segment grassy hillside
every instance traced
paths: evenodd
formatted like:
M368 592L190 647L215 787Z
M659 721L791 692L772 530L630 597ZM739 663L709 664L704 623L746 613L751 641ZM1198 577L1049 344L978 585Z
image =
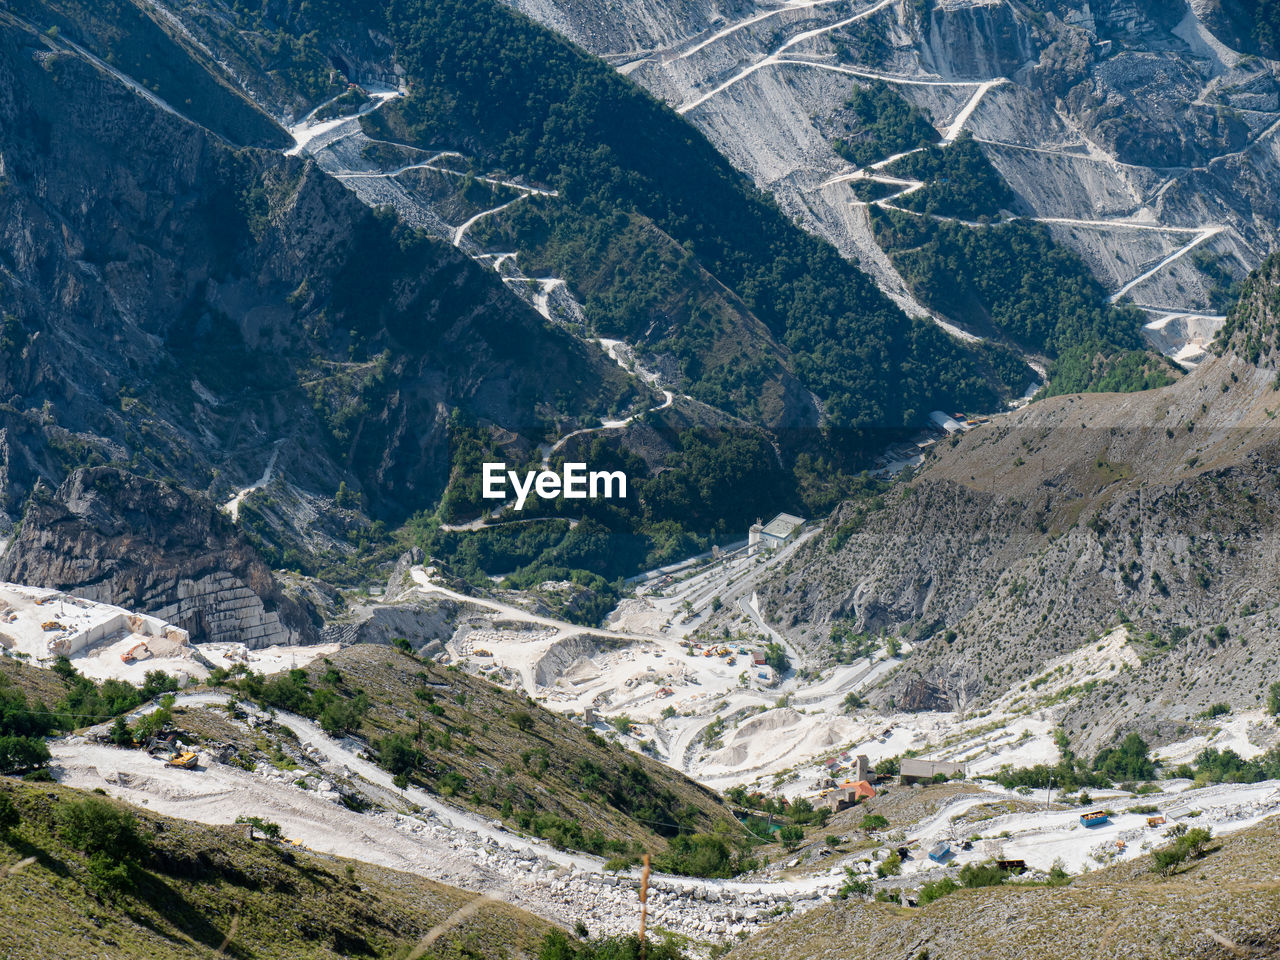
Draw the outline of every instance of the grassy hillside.
M794 960L847 955L854 943L860 955L907 960L1024 960L1049 956L1088 960L1121 956L1135 960L1275 956L1280 943L1280 821L1274 818L1257 827L1225 839L1212 841L1206 854L1166 878L1152 871L1152 857L1091 873L1063 887L1009 885L959 890L920 909L906 909L894 904L853 900L833 904L772 927L727 955L734 960Z
M110 957L114 960L136 960L228 957L291 960L349 957L406 957L431 931L476 899L475 895L396 871L303 851L280 842L247 839L243 827L211 827L158 816L102 797L49 784L27 785L0 777L0 897L6 920L0 927L0 955L16 958ZM532 955L548 924L515 908L490 902L482 909L457 918L428 947L434 958L513 958Z
M381 766L454 802L567 847L630 858L644 851L668 854L668 870L700 873L708 865L678 860L690 838L728 828L727 861L711 865L712 872L724 872L731 864L743 833L719 796L656 761L631 752L572 721L549 712L523 696L387 647L355 646L292 673L231 681L247 696L262 703L317 717L332 733L350 731L369 743Z

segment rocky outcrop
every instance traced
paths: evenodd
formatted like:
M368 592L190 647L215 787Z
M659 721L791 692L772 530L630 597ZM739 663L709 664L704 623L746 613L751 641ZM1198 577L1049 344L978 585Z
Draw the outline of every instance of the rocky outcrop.
M917 678L908 684L896 700L895 707L908 712L945 711L951 709L951 702L939 686L922 678Z
M1270 350L1280 306L1274 272L1260 272L1230 319L1218 356L1172 387L1137 394L1058 397L1036 403L945 445L914 482L891 493L880 512L849 504L830 519L827 535L816 538L761 593L767 615L821 657L828 624L842 621L860 630L908 633L916 649L877 696L881 703L914 709L991 701L1047 662L1088 644L1123 619L1137 646L1135 663L1081 692L1063 722L1081 741L1097 750L1119 729L1138 727L1161 740L1216 702L1251 709L1271 679L1270 668L1280 653L1273 608L1280 562L1280 438L1273 421L1277 404ZM1263 367L1238 355L1256 350Z
M423 564L427 557L420 547L413 547L399 557L387 579L384 595L384 601L389 602L397 599L414 588L416 584L411 574L413 567Z
M254 648L277 644L312 643L320 638L312 613L286 597L255 550L213 504L174 485L145 479L111 467L76 470L55 492L42 486L29 502L19 533L0 562L0 579L62 590L91 599L149 613L188 631L195 642L236 642Z
M564 672L584 658L591 658L599 651L595 640L586 636L576 635L556 641L533 665L535 683L539 686L552 686Z
M445 643L452 637L455 630L460 604L448 599L430 599L420 597L396 603L354 605L344 615L326 624L323 634L324 642L336 642L348 645L357 643L390 644L395 638L407 639L415 650L427 656L434 656L443 651Z
M1038 59L1038 44L1031 24L1003 0L947 0L932 6L927 21L921 24L920 57L923 67L943 77L961 79L986 79L1003 76L1010 77L1027 64Z

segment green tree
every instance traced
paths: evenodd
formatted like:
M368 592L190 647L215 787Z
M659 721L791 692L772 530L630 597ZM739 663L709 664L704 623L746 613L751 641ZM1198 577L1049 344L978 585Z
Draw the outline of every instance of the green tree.
M116 718L111 728L110 735L112 742L118 746L127 747L133 745L133 735L124 717L121 716Z
M1148 744L1139 734L1133 732L1127 735L1119 747L1102 749L1095 759L1093 766L1094 770L1113 781L1128 781L1151 780L1155 775L1155 766L1149 756Z
M48 748L43 739L35 737L11 736L0 736L0 773L7 774L18 773L43 767L47 765L51 758Z
M392 733L382 738L378 744L378 764L393 774L407 774L418 767L423 759L422 754L416 747L412 739L404 734Z
M785 849L789 851L793 850L804 840L804 832L801 827L793 824L786 824L781 827L778 832L779 839Z
M764 652L765 662L780 675L784 674L792 667L785 649L780 643L770 642L765 645Z
M61 801L55 808L54 817L59 835L71 846L91 856L100 855L121 862L133 859L140 855L144 847L135 816L119 805L103 798L91 796L80 800Z

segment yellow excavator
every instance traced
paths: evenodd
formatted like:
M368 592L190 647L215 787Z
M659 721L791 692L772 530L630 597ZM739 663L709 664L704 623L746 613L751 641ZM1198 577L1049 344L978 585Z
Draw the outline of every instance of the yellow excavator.
M195 752L185 751L176 754L167 761L166 766L187 769L196 769L198 757Z

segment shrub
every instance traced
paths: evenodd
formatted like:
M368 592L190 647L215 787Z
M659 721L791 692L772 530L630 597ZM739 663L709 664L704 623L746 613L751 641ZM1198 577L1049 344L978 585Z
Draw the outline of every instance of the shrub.
M1185 860L1201 857L1205 847L1212 838L1210 831L1203 828L1195 828L1182 833L1176 837L1171 845L1153 851L1153 870L1169 877Z
M678 834L670 839L668 850L654 856L653 865L656 870L680 875L727 878L756 867L755 861L733 847L726 837L716 834Z
M108 800L95 797L88 797L82 800L61 802L55 810L55 820L59 833L68 844L87 854L108 854L121 859L137 857L144 847L137 830L137 823L133 814Z
M941 880L925 884L921 889L918 900L919 906L924 906L941 898L961 888L960 884L950 877L943 877Z
M413 740L405 734L388 734L378 742L378 764L393 774L406 774L417 767L422 762L422 754L415 746Z
M5 793L0 795L0 834L5 833L20 824L20 815L10 796Z
M537 953L538 960L643 960L686 960L677 943L671 939L658 940L651 938L642 943L637 935L624 935L587 940L575 944L566 933L558 928L554 928L545 935Z
M442 794L447 797L451 797L461 793L465 786L466 782L464 777L455 771L451 770L442 775L437 782L437 787Z
M871 889L870 883L858 877L850 867L845 867L846 881L832 898L846 900L850 895L867 896Z
M860 826L865 831L871 831L885 829L888 825L888 821L883 815L877 814L866 814L862 819Z
M129 863L114 859L107 853L97 853L89 857L87 867L87 878L89 887L102 894L124 892L130 890L134 886L132 872Z
M1000 885L1008 878L1009 872L1001 869L993 863L971 864L964 865L959 874L960 883L967 888L975 888Z
M251 836L254 829L271 839L279 839L281 835L281 828L277 823L265 820L259 817L242 815L236 818L236 823L249 825L251 829Z
M901 856L895 851L888 856L884 861L877 865L876 872L879 877L884 878L901 874L902 864Z

